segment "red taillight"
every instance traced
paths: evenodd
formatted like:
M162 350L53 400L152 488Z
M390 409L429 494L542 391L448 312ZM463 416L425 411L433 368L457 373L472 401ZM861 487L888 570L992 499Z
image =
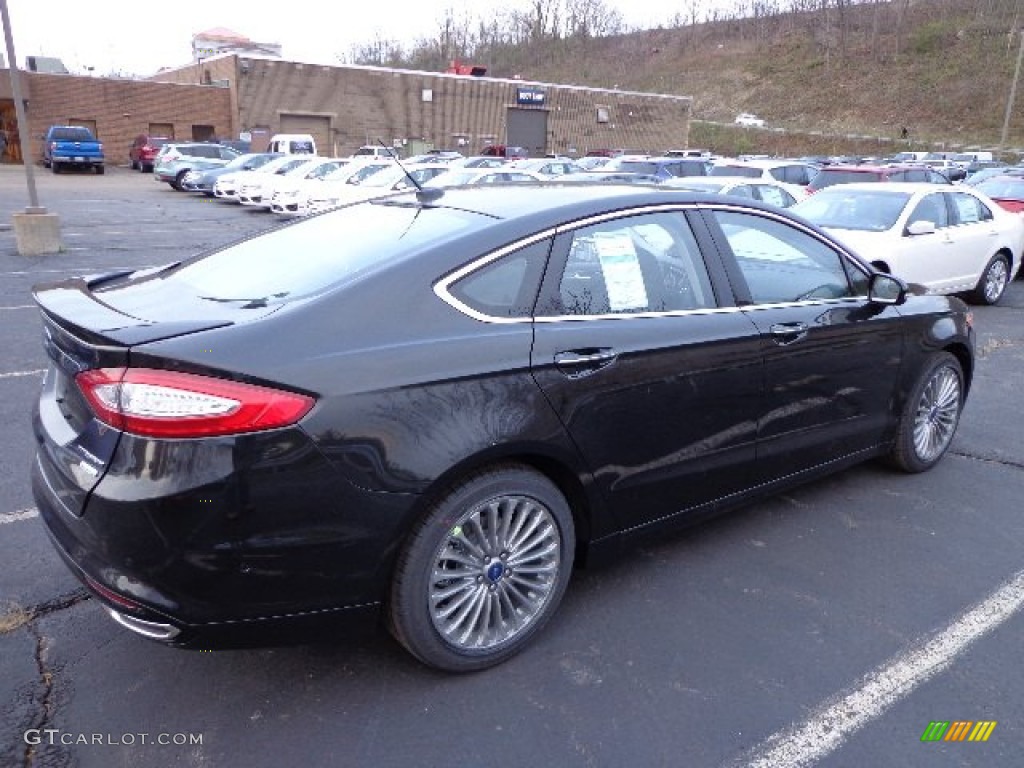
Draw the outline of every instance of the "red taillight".
M226 435L273 429L294 424L310 411L315 402L314 398L295 393L217 378L164 370L133 368L108 368L84 371L76 376L76 382L100 420L117 429L138 435L167 438L184 438Z

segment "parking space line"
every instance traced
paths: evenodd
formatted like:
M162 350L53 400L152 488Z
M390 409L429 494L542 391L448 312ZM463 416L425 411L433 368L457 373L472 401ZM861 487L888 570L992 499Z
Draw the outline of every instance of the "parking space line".
M46 369L37 369L35 370L23 371L0 373L0 379L36 376L42 375L46 373Z
M1009 619L1024 606L1024 571L1020 571L988 597L968 610L943 630L915 644L866 676L856 685L827 699L804 721L777 732L731 765L749 768L804 768L839 748L853 733L879 717L890 707L908 695L917 687L948 667L977 640Z
M12 306L0 306L0 310L12 310L35 309L39 308L35 305L14 305Z
M39 515L38 509L34 508L28 508L9 513L0 513L0 525L11 523L23 520L35 518Z

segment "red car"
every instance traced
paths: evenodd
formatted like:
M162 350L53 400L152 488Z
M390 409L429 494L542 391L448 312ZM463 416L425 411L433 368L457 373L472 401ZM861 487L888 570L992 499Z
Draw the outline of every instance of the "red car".
M835 184L865 182L925 182L943 184L952 183L946 176L923 165L845 165L835 164L822 167L807 186L808 195Z
M1024 177L1005 175L990 178L974 186L976 190L982 192L1001 207L1013 213L1024 213Z
M525 159L529 157L529 151L524 147L518 146L496 145L488 145L481 150L480 155L485 156L493 156L502 157L510 160L517 159Z
M133 142L129 152L130 165L133 170L137 169L143 172L152 172L156 155L164 144L174 141L172 137L157 137L139 134Z

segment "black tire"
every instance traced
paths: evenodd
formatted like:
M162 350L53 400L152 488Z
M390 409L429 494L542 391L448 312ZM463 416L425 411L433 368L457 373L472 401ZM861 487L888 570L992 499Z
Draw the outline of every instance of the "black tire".
M1009 281L1009 264L1006 256L1000 253L993 256L983 272L976 287L969 297L975 303L985 305L994 305L1001 299Z
M61 168L60 164L56 162L51 162L51 169L53 174L57 174L61 172Z
M175 177L174 181L170 182L171 187L177 191L183 191L182 183L185 176L189 172L187 168L186 170L178 171L178 173Z
M131 160L130 163L130 169L133 170L141 170L141 164L133 160Z
M523 649L554 614L569 580L575 548L575 535L571 511L563 495L548 478L519 465L505 465L476 473L448 491L418 522L400 553L392 585L388 613L391 632L408 651L429 666L452 672L476 671L499 664Z
M964 403L964 377L961 365L955 356L947 352L939 352L930 357L921 372L903 408L900 418L897 435L889 456L890 463L907 473L918 473L931 469L944 455L953 439Z
M105 172L105 166L99 165L100 166L95 166L97 176L98 175L103 175Z

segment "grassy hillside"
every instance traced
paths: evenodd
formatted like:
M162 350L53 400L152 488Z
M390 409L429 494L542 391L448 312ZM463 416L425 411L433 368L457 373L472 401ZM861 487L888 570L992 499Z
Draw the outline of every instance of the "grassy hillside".
M504 52L488 74L687 95L695 99L690 146L706 146L720 152L769 151L782 153L853 152L884 154L905 147L950 148L975 147L998 148L1020 44L1017 32L1024 24L1020 0L901 0L850 5L846 0L818 10L652 30L606 38L547 40ZM1013 160L1024 145L1024 88L1022 84L1011 118L1006 147ZM740 111L757 113L772 127L785 128L787 133L722 128ZM903 126L909 130L910 142L900 140Z

